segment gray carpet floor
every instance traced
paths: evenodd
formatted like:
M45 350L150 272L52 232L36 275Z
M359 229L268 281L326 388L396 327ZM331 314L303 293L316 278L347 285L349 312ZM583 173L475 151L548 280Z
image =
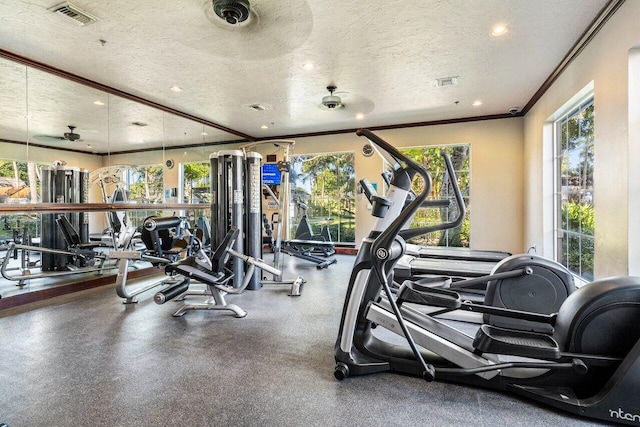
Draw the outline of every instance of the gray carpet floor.
M451 384L427 383L417 378L392 374L378 374L335 381L333 351L345 293L354 256L338 256L338 263L322 271L303 261L287 257L287 276L302 275L307 281L300 297L287 297L288 286L271 286L227 298L249 312L242 320L224 312L191 311L181 318L171 317L178 303L154 304L150 292L137 305L123 305L111 285L54 299L40 305L0 311L0 421L12 427L35 426L569 426L602 425L505 394Z

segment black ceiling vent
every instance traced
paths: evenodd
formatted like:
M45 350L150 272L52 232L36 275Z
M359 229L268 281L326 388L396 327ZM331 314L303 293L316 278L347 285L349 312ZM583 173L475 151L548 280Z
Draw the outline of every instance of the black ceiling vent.
M212 0L213 8L216 15L231 25L235 25L245 21L250 17L250 4L248 0Z

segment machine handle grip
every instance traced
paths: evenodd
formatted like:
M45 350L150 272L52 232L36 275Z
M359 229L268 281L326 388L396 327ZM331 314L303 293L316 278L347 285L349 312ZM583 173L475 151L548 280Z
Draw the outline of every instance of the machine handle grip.
M454 220L431 226L402 230L398 234L405 240L433 232L457 227L463 223L466 213L466 208L460 188L457 181L457 177L450 157L447 153L443 152L440 153L444 160L448 175L452 184L454 194L455 202L458 207L458 214ZM423 203L429 203L429 201L424 201ZM438 201L433 201L437 203Z
M252 257L238 252L232 249L229 249L229 253L233 256L238 258L249 264L255 265L256 267L260 268L265 271L266 271L275 276L283 275L281 271L269 265L262 260L257 258Z

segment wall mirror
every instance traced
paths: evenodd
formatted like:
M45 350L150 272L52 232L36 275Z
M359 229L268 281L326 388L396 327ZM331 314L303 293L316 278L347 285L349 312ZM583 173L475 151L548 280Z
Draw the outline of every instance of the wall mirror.
M209 217L209 181L208 166L210 153L221 149L216 145L238 140L237 136L201 123L195 119L172 113L129 98L110 93L7 58L0 58L0 178L0 260L6 258L9 243L41 245L42 229L53 225L43 220L43 216L67 212L70 218L74 212L86 219L88 234L98 234L109 227L109 212L114 212L114 184L101 188L96 171L107 170L117 167L126 190L128 221L138 226L147 215L183 215L194 221L204 216ZM58 197L52 201L43 196L43 169L51 166L84 170L89 176L87 199L83 202ZM48 280L26 280L18 286L0 276L0 294L3 298L46 289ZM34 253L30 259L15 267L19 271L38 270L37 257Z

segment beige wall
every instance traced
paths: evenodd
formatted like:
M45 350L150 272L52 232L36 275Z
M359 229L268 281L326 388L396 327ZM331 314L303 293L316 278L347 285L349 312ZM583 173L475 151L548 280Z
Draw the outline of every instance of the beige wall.
M544 131L546 121L577 93L593 82L595 109L595 190L596 242L595 274L597 278L628 273L630 212L628 179L630 170L638 169L638 160L630 156L638 142L629 140L628 128L629 50L640 41L640 26L636 25L640 17L640 1L627 1L623 5L585 49L570 65L524 118L524 167L525 209L524 238L527 245L537 245L540 252L549 257L553 257L553 221L552 214L553 192L550 130Z
M517 252L524 251L523 234L523 182L522 177L523 153L523 123L521 118L504 119L445 125L398 129L379 132L380 136L397 147L405 147L470 143L471 147L471 177L472 183L471 244L473 248ZM352 133L319 137L301 138L296 141L295 154L348 151L355 151L356 180L366 178L382 187L381 177L382 163L378 156L364 157L359 150L366 141ZM358 195L356 202L356 239L357 245L366 236L375 222L368 208L368 203L363 195Z

